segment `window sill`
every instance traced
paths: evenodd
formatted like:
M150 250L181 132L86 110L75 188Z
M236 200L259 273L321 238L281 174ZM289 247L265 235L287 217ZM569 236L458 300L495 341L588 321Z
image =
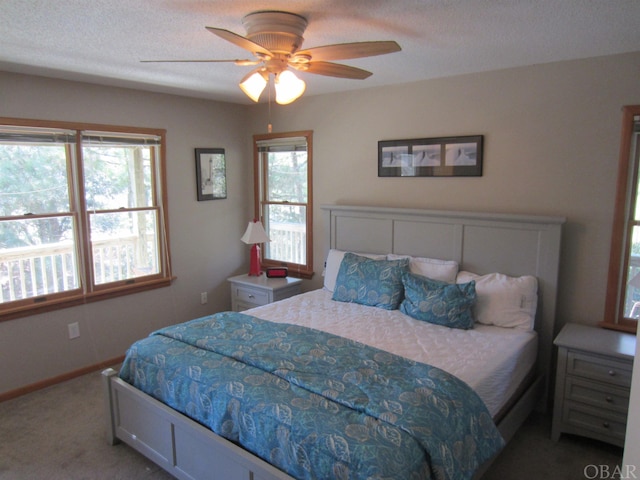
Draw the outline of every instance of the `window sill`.
M151 281L141 282L137 284L101 290L84 295L77 295L54 299L45 303L36 303L25 305L0 312L0 322L39 314L94 302L118 297L169 286L176 277L171 278L155 279Z
M271 267L286 267L288 270L288 275L289 277L305 279L312 279L314 275L314 271L300 268L296 265L289 265L284 262L261 262L261 269L264 270Z
M629 322L624 324L616 323L617 324L606 322L601 322L597 325L604 329L608 329L623 332L635 334L637 333L637 322Z

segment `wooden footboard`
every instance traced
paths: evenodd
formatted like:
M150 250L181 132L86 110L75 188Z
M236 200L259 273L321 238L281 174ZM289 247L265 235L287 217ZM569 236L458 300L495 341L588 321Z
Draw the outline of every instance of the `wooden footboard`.
M108 369L102 372L103 377L107 426L107 440L112 445L121 440L179 479L184 480L293 480L291 477L243 449L215 434L210 430L185 416L177 412L118 378L116 370Z
M102 372L103 377L108 443L113 445L123 441L177 478L183 480L294 480L290 476L224 438L220 437L207 428L172 409L120 379L114 369L108 369ZM537 405L543 392L544 382L539 377L524 393L497 426L507 443ZM474 479L479 480L493 461L489 461L479 469Z

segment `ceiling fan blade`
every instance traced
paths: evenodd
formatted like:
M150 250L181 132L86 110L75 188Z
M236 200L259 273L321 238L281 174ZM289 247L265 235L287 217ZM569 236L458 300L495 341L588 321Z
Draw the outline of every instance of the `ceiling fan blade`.
M258 60L239 59L229 60L221 60L203 59L201 60L141 60L140 63L234 63L239 66L245 66L256 65L262 62Z
M272 57L275 55L267 49L256 43L246 38L228 30L211 27L204 27L214 34L238 46L255 54L260 54Z
M296 56L309 56L315 61L338 60L358 58L386 54L396 52L402 49L396 41L370 41L368 42L359 42L321 46L299 51L294 56L294 62Z
M327 62L317 62L313 61L306 64L299 65L291 64L291 66L299 70L311 73L334 77L353 79L365 79L373 74L371 72L358 68L345 65Z

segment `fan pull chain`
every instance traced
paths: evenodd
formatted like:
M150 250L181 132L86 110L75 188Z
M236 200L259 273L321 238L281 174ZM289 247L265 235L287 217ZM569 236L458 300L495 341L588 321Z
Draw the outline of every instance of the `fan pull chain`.
M272 133L271 114L271 76L269 73L268 98L268 125L267 127L268 133Z

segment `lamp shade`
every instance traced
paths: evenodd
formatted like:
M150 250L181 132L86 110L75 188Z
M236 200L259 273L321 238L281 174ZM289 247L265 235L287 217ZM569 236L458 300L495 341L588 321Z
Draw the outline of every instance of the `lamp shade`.
M278 74L275 81L276 101L279 104L285 105L293 102L303 94L306 88L305 82L297 77L294 73L288 70L285 70Z
M257 244L261 243L270 242L270 240L262 224L259 220L248 222L248 226L245 232L241 238L241 241L247 244Z
M267 84L267 80L261 70L255 70L251 72L242 79L239 86L247 96L249 96L254 102L258 102L260 96ZM268 73L267 76L268 79Z

